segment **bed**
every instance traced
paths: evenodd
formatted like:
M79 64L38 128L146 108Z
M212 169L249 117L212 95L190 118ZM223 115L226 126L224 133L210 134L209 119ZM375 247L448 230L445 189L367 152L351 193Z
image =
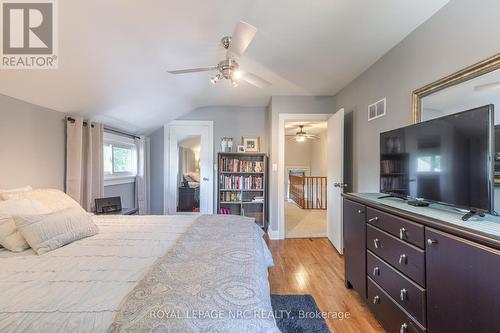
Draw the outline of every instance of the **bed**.
M97 235L83 239L43 255L37 255L31 250L15 253L0 248L0 332L136 332L140 331L229 332L238 327L250 332L279 332L271 313L269 285L267 279L267 267L273 263L270 254L255 223L230 217L181 215L183 216L92 216L100 231ZM208 309L222 311L226 314L215 319L192 316ZM179 306L188 313L173 319L165 317L165 313ZM249 310L245 317L224 317L234 311ZM256 312L269 316L256 318ZM182 275L191 271L191 276ZM243 250L243 242L247 248Z

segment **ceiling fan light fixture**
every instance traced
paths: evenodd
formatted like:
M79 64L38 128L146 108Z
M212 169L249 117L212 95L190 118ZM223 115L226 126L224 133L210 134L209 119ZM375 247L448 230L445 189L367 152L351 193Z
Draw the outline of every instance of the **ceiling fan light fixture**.
M221 78L220 74L218 74L214 76L210 79L211 83L215 85Z
M297 142L304 142L306 140L305 136L301 135L297 135L295 139Z
M253 40L257 31L255 27L243 21L239 21L232 36L224 36L221 40L222 47L226 50L224 59L214 66L193 68L177 70L169 70L168 73L175 75L201 72L216 71L218 72L210 78L210 82L215 85L218 81L225 80L230 81L233 87L239 86L240 79L260 89L269 87L271 83L256 75L246 71L241 73L238 62L240 58L245 52L250 44Z
M242 74L240 70L235 70L232 76L232 79L236 81L238 81L242 78Z

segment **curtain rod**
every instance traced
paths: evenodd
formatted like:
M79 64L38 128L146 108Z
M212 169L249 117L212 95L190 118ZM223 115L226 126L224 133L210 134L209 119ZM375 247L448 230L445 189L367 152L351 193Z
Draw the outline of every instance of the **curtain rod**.
M135 135L124 132L107 127L104 127L104 130L110 132L111 132L125 136L127 136L135 139L139 139L141 138Z
M121 131L111 128L105 126L104 129L106 131L111 132L136 139L141 139L138 136ZM72 123L73 123L76 121L75 119L71 117L67 117L66 120ZM82 125L87 126L87 122L85 120ZM92 123L91 127L93 128L94 126Z
M75 119L71 117L67 117L66 120L72 123L74 123L76 120ZM83 121L83 126L87 126L87 122L85 121ZM94 126L92 123L91 127L93 128Z

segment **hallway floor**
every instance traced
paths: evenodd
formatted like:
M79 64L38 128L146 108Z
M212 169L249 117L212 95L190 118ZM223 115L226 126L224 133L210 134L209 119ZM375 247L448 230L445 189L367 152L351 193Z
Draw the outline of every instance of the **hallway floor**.
M293 202L285 201L285 238L305 238L326 237L326 210L322 210L302 209Z

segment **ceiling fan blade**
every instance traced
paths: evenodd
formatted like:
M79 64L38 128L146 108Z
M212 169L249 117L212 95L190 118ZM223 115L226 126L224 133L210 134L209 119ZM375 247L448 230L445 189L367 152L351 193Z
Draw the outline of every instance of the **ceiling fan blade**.
M236 26L232 36L229 48L227 52L227 58L237 58L241 57L246 50L249 45L252 41L258 29L246 22L240 21Z
M257 87L262 88L266 88L272 85L271 83L254 74L250 73L244 73L241 79Z
M211 67L207 67L197 68L178 70L168 71L168 73L173 74L184 74L189 73L200 72L211 71L217 69L217 66L213 66Z

